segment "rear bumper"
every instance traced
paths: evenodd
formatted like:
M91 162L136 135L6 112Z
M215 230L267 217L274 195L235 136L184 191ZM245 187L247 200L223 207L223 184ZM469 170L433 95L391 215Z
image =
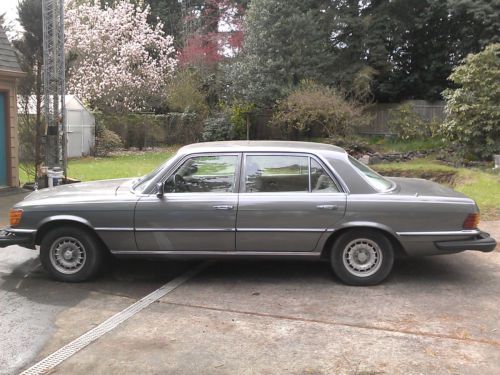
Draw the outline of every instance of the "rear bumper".
M5 229L0 229L0 248L1 248L13 245L17 245L32 248L34 242L33 237L33 233L22 233L9 231L6 227Z
M491 238L489 234L485 232L480 232L475 238L466 240L440 241L435 242L435 245L438 249L449 252L456 252L468 250L473 250L485 252L490 252L494 250L496 246L496 242L495 239Z

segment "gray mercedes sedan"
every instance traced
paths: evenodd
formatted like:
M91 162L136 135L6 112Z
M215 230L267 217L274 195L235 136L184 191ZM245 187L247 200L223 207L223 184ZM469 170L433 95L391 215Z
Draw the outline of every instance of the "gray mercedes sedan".
M16 244L34 249L39 245L42 265L54 279L71 282L85 281L98 273L107 252L117 256L222 258L287 257L329 260L336 275L344 282L351 285L373 285L381 282L390 274L395 256L412 256L450 254L466 250L493 251L496 241L478 228L479 212L476 202L462 194L433 182L417 179L383 177L347 154L343 149L326 144L278 141L237 141L193 144L180 149L175 156L150 174L138 179L119 179L66 185L35 191L10 210L10 226L0 232L0 247Z

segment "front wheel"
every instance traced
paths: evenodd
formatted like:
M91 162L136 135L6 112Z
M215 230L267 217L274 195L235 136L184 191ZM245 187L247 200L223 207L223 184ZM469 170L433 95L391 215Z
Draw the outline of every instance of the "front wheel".
M358 230L350 230L340 235L334 244L331 253L331 265L336 275L345 283L349 285L364 286L375 285L381 282L388 276L392 269L394 260L394 253L392 245L388 238L381 233L373 230L365 229Z
M93 234L85 230L75 227L66 226L52 230L45 235L40 244L40 259L43 266L49 273L51 277L59 281L72 282L80 282L88 280L98 272L102 264L103 258L103 254L98 241Z

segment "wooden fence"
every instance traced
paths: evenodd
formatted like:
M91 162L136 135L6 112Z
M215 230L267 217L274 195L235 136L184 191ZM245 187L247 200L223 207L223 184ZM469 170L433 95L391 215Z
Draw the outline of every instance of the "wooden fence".
M360 133L365 134L371 134L375 135L382 134L390 134L391 132L388 125L391 110L395 110L399 106L403 104L408 104L412 106L414 111L426 121L443 121L445 117L444 106L444 101L430 102L423 100L410 100L402 103L379 104L375 104L367 111L372 117L370 124L364 128L360 129Z
M408 104L412 106L414 111L426 121L443 121L445 117L444 108L444 102L440 101L436 102L430 102L423 100L412 100L401 103L375 104L370 107L367 111L371 118L370 124L360 129L358 133L370 135L383 135L392 134L388 124L391 110L395 110L399 106L403 104ZM278 129L269 125L272 114L272 110L264 110L257 113L253 113L250 120L250 139L279 139L284 136ZM320 129L312 129L308 137L322 137ZM293 137L293 135L288 135L288 137Z

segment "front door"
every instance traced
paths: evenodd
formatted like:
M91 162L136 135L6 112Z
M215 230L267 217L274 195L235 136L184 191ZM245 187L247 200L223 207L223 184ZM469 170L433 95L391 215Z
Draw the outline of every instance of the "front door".
M143 251L208 251L215 252L235 250L235 228L238 198L236 183L240 154L205 154L186 157L171 175L166 178L164 198L159 198L154 194L141 198L137 205L135 215L135 228L137 247Z
M237 251L294 252L307 252L315 249L321 236L325 234L328 228L332 228L344 215L346 204L346 195L317 159L309 155L295 154L247 154L244 158L244 170L238 209L236 240Z
M8 150L7 145L7 130L6 111L5 100L6 96L4 93L0 93L0 186L8 185L7 176L7 170L8 166L7 164L8 158L7 154Z

